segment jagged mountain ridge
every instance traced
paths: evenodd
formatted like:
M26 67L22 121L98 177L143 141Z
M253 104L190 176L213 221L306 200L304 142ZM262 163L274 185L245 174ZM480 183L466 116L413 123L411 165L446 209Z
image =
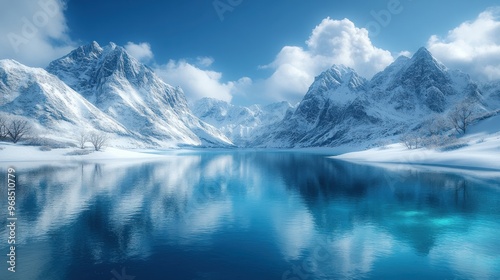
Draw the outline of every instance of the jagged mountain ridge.
M477 100L480 107L494 110L500 105L500 87L498 83L490 83L480 87L462 72L448 69L434 58L424 47L411 58L401 57L369 81L358 75L353 69L335 65L317 77L298 106L294 109L287 102L277 103L266 107L258 106L242 107L207 99L194 103L192 113L181 89L169 86L156 76L153 71L133 58L122 48L113 44L103 47L95 42L78 48L66 56L51 63L47 70L26 67L14 61L2 60L0 66L0 111L35 119L36 123L48 131L65 132L78 129L97 129L132 139L129 143L145 143L149 146L218 146L231 145L230 138L240 146L263 147L305 147L354 145L359 147L377 140L395 137L404 132L421 126L422 122L445 113L456 103L465 99Z
M128 54L123 48L112 43L102 48L96 41L91 44L79 47L67 55L54 61L47 67L47 71L58 77L102 111L120 123L127 129L148 138L154 144L158 146L173 145L214 146L223 146L232 145L231 141L223 134L215 128L201 121L190 112L184 94L180 88L175 88L165 83L149 68Z
M446 112L455 104L466 99L478 100L480 108L484 99L477 84L472 81L469 76L459 71L450 70L435 59L427 49L421 48L411 58L400 57L383 71L377 74L369 81L362 78L352 69L335 65L317 77L305 96L293 113L279 123L268 128L268 132L253 141L253 145L259 147L278 147L282 148L326 146L330 147L345 146L363 146L378 140L390 138L420 126L423 122Z

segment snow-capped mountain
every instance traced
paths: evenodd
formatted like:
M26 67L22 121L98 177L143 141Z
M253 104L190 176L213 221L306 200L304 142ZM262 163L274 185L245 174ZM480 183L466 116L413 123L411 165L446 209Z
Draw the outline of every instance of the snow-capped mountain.
M287 147L331 146L349 142L355 139L356 135L347 134L351 128L363 126L367 127L380 121L378 118L367 114L366 109L369 105L366 93L368 82L357 74L353 69L336 65L317 77L293 114L288 115L283 121L267 129L269 133L255 139L254 146Z
M180 88L175 88L165 83L150 69L128 54L123 48L112 43L102 48L98 43L94 42L88 45L81 46L62 58L54 61L47 67L47 71L55 75L106 114L121 124L128 130L150 139L155 145L162 146L192 145L197 146L223 146L232 145L231 141L222 133L212 126L201 121L193 115L188 107L184 94Z
M127 137L133 136L127 129L113 119L102 112L78 93L73 90L55 76L40 68L30 68L12 60L0 60L0 112L14 116L28 118L34 120L34 126L38 128L40 134L65 135L69 138L73 137L78 133L85 131L99 130Z
M352 69L342 66L334 66L317 77L293 114L268 129L268 133L255 140L254 145L265 147L279 147L344 146L353 144L357 146L372 143L381 139L390 138L417 127L423 122L445 112L458 102L469 98L481 102L483 98L476 84L465 74L459 71L449 70L434 58L427 49L421 48L412 58L400 57L383 71L374 76L370 82L361 77Z
M427 49L421 47L411 59L400 58L385 70L374 76L370 84L370 90L376 98L376 101L384 100L393 106L390 107L402 112L413 113L442 113L452 104L467 97L474 98L481 98L477 84L471 81L469 76L457 70L448 70L444 65L437 61Z
M434 58L428 50L422 48L411 58L402 56L369 81L360 76L351 68L335 65L317 77L300 103L294 108L287 101L266 106L254 105L247 107L237 106L221 101L207 98L197 101L189 108L183 91L165 83L149 68L132 57L122 48L112 43L103 48L94 42L78 48L66 56L51 63L47 69L31 68L10 60L0 60L0 112L32 119L43 134L69 138L82 131L98 130L110 133L118 137L120 146L142 146L171 147L187 145L196 146L230 146L234 144L243 147L355 147L359 149L385 139L396 139L403 133L420 128L426 122L446 113L460 101L473 99L477 110L498 110L500 106L500 84L496 82L479 86L462 72L448 69Z
M234 105L227 102L211 98L202 98L191 105L193 113L202 120L214 126L226 135L238 146L246 146L255 136L259 134L259 130L265 127L269 126L282 120L287 112L294 109L288 102L281 102L275 103L265 106L257 105L253 105L249 107L239 106Z
M367 82L364 78L360 77L353 69L347 67L334 65L334 66L317 77L309 89L302 101L299 105L293 117L298 123L296 124L309 130L335 122L337 117L335 111L343 108L355 102L359 101L366 88ZM325 109L328 111L320 112ZM334 119L329 118L334 116Z

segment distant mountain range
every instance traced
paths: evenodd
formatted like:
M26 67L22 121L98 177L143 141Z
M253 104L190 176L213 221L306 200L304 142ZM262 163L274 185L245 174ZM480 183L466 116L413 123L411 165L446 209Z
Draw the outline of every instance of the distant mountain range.
M204 121L218 128L234 142L237 146L250 146L257 135L264 133L266 128L283 120L284 116L288 113L293 113L294 107L289 103L285 101L271 104L266 106L254 105L247 107L233 105L227 102L211 98L202 98L194 103L191 107L194 114Z
M335 65L317 77L300 103L295 106L282 102L265 106L255 105L249 107L237 106L218 100L206 98L197 101L189 106L182 90L166 84L149 68L131 56L122 48L112 43L104 47L92 42L51 63L46 69L30 68L12 60L0 60L0 112L30 119L42 136L70 140L83 131L103 131L112 135L116 146L131 147L172 147L187 146L210 147L274 147L281 148L304 147L367 147L379 141L393 141L403 133L419 128L427 121L445 114L458 103L464 100L475 100L475 111L486 112L500 109L500 82L479 85L463 72L448 69L434 58L430 52L424 48L419 49L412 58L402 56L384 70L368 80L358 75L353 69L339 65Z
M376 75L369 81L361 77L352 69L342 66L334 66L317 77L292 115L269 128L268 132L253 140L252 146L263 147L337 147L341 146L358 148L373 145L381 141L396 141L402 133L420 128L423 124L447 113L456 104L465 100L473 101L475 110L479 113L499 109L500 99L500 84L491 83L484 92L468 75L456 70L450 70L435 59L427 49L421 48L410 58L402 56L384 70Z

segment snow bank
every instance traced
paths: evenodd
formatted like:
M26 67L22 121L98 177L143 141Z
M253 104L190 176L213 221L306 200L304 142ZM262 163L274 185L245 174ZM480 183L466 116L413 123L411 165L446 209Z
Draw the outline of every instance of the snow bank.
M67 148L46 150L42 147L16 145L8 143L0 143L0 162L50 161L78 161L101 160L138 159L150 159L161 158L161 156L156 154L152 151L146 150L127 150L109 147L104 148L102 151L94 151L88 148L84 150L82 150L75 148Z

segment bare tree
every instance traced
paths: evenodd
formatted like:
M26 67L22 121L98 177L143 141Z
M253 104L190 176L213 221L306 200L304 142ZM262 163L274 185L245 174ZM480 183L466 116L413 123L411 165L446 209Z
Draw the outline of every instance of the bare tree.
M106 146L106 144L109 139L109 138L105 133L101 132L93 132L95 133L91 133L89 137L89 141L91 142L94 147L95 151L100 151L105 144Z
M403 134L400 139L403 143L408 149L417 149L422 146L422 140L421 131L413 131L415 132L407 133Z
M86 131L81 131L79 135L78 136L78 144L80 148L81 149L85 149L85 145L86 143L89 139L88 133L84 132Z
M465 134L469 125L470 125L474 118L473 113L473 103L468 101L463 101L454 107L449 114L449 118L455 129L459 134Z
M7 119L2 115L0 115L0 140L3 140L7 138L8 134L7 123Z
M400 139L403 144L409 149L412 149L412 144L410 136L408 133L404 133L406 134L401 135Z
M13 143L16 143L21 140L24 136L31 131L31 127L30 126L26 120L17 119L13 119L7 127L7 133Z

